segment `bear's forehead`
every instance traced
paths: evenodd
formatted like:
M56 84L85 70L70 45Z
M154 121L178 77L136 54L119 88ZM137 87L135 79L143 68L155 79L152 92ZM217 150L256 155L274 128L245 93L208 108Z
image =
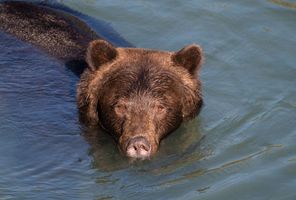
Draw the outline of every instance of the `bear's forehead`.
M127 88L156 90L166 90L176 86L177 85L181 84L181 80L176 74L171 71L166 69L150 63L148 64L143 63L135 64L126 63L116 70L108 75L104 82L107 84L115 86L122 89Z
M171 62L171 58L172 52L166 51L161 51L148 49L136 48L117 48L118 54L119 55L118 58L119 60L131 63L135 62L142 63L152 62L155 64L168 64Z
M177 89L184 84L185 81L182 79L187 79L188 73L182 68L175 66L171 58L173 52L134 48L117 48L118 53L117 58L114 59L112 63L105 65L106 71L108 75L104 77L103 82L108 85L112 86L115 88L122 88L122 90L129 87L129 90L158 91L172 90Z
M114 60L112 68L115 67L114 69L116 70L119 68L146 68L151 71L155 70L154 74L164 75L164 71L172 75L178 76L182 80L183 84L187 84L191 85L191 77L187 70L184 67L176 66L176 64L171 57L176 53L169 51L161 51L148 49L134 48L117 48L118 53L118 57Z
M139 53L136 49L134 54L128 54L128 59L127 57L123 58L119 56L119 58L113 62L112 66L109 67L114 69L110 71L109 76L111 79L119 81L120 79L125 80L129 82L134 82L141 85L151 85L158 86L162 85L163 88L166 85L170 85L175 82L179 81L179 75L175 71L175 67L173 67L170 59L170 55L164 51L163 55L156 51L144 51L147 53Z
M98 85L98 88L108 88L108 93L112 93L113 89L118 94L146 93L159 95L158 94L163 95L165 93L167 94L172 92L177 94L183 86L192 84L191 78L188 72L183 68L175 65L171 58L174 52L149 50L145 49L121 48L117 48L118 53L116 58L112 61L102 66L92 77L92 85Z
M125 49L125 52L120 54L118 58L111 64L110 69L108 76L105 76L104 85L108 85L109 90L116 90L117 93L138 94L146 93L147 94L160 95L164 95L164 93L169 93L170 91L174 91L179 90L179 86L183 84L179 76L171 65L172 65L169 52L164 52L149 50L143 50Z
M125 49L118 48L118 55L111 65L113 65L109 67L112 68L115 73L120 71L121 74L136 75L140 78L145 78L149 77L151 79L167 78L177 75L176 67L172 67L174 64L171 58L172 52L164 51L159 51L146 49L132 48L123 48Z

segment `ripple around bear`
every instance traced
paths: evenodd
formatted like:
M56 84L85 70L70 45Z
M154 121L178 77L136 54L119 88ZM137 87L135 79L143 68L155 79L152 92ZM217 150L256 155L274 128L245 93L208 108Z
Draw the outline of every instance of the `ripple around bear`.
M202 105L201 84L198 76L203 58L201 48L194 44L185 47L177 52L160 51L138 48L117 47L96 34L85 24L74 16L60 9L41 4L36 4L16 2L5 2L0 5L0 29L17 37L40 47L45 50L51 55L63 60L67 63L71 63L83 69L77 92L77 102L81 120L88 125L99 125L117 140L121 151L130 158L147 159L157 152L161 139L180 126L183 121L194 118L199 112Z

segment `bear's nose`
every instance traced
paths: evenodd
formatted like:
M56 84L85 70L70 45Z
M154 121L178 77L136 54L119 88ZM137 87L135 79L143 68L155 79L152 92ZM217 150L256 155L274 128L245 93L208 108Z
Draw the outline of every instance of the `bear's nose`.
M149 143L146 138L145 138L141 136L137 136L129 140L126 151L127 156L133 158L145 159L149 157L151 153L151 147Z

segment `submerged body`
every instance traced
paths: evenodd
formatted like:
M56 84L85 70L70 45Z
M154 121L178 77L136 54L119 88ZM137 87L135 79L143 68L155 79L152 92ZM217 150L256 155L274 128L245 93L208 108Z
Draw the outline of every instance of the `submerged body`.
M202 52L200 47L196 45L190 45L177 52L158 51L138 48L131 48L115 47L116 43L107 40L97 34L84 23L77 18L64 11L43 5L35 5L30 3L12 2L0 3L0 29L14 35L43 49L53 56L75 67L75 71L83 72L77 90L77 102L81 119L86 125L98 124L115 137L122 152L130 157L143 159L148 158L157 151L161 139L174 130L185 120L193 119L198 113L202 105L201 86L198 75L202 60ZM124 46L129 45L123 42Z

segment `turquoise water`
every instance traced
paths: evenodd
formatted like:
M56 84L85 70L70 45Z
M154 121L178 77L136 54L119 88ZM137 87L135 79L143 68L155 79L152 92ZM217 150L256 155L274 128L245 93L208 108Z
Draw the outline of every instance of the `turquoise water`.
M194 120L181 126L178 130L163 141L158 154L150 161L131 163L120 155L112 139L104 133L84 129L79 125L75 100L75 89L78 78L61 63L35 48L8 35L0 32L0 199L129 199L192 199L221 200L238 199L242 200L257 199L292 200L296 199L296 15L296 2L291 0L229 1L214 0L210 1L167 1L119 1L111 0L93 1L66 0L61 2L70 7L92 17L106 21L127 40L138 47L170 50L175 51L190 43L200 44L204 48L206 58L201 73L205 105L199 116Z

